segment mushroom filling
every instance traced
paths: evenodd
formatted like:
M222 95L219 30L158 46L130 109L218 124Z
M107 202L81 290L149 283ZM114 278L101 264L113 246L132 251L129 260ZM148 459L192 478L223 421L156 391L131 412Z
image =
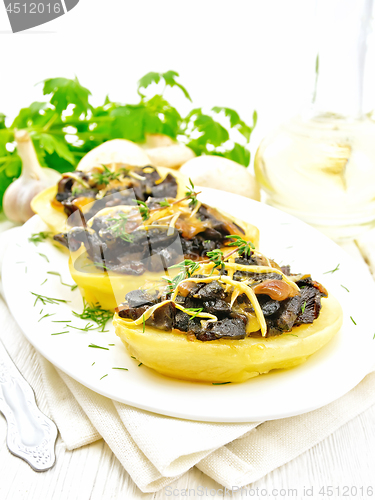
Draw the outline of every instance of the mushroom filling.
M88 172L78 171L64 174L58 185L58 190L53 204L63 206L65 213L69 216L77 210L82 210L83 206L89 203L93 203L89 212L85 214L86 220L90 219L100 210L109 206L126 205L130 204L135 195L136 200L145 201L150 196L160 198L177 196L177 182L174 176L169 174L161 182L161 177L155 168L150 166L128 169L124 165L116 164L116 170L111 170L105 166L94 167ZM127 194L126 190L130 190Z
M84 245L86 249L86 256L97 268L110 270L119 273L133 275L140 275L147 271L156 272L163 271L185 258L195 261L203 260L208 252L223 247L229 243L227 236L232 234L244 236L245 231L227 217L215 209L199 202L194 207L185 199L179 201L172 198L150 198L145 202L131 206L114 208L110 213L106 211L104 215L99 214L90 221L87 227L74 227L69 232L56 235L54 239L74 252Z
M290 332L299 325L312 323L319 316L321 309L321 297L328 297L327 291L321 284L313 281L309 275L291 275L288 268L284 268L284 274L275 263L275 273L269 273L269 267L256 265L257 256L253 253L245 257L237 257L231 265L226 262L223 270L218 271L209 264L201 264L176 285L174 289L159 283L151 288L134 290L127 294L124 302L117 307L116 311L121 318L128 320L129 326L142 324L162 330L179 332L187 334L189 340L210 341L220 339L243 339L248 336L253 337L269 337ZM232 279L228 275L230 270L244 266L244 260L249 268L245 278L235 271ZM256 267L253 273L250 267ZM211 273L206 272L211 266Z

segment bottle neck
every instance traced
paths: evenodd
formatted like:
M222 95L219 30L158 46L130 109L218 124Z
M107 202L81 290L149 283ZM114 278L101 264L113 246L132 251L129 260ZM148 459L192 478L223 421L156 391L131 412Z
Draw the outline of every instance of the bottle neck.
M318 51L316 71L316 84L313 99L313 110L315 114L330 113L346 117L362 117L364 78L367 43L372 13L373 0L317 0L317 21Z

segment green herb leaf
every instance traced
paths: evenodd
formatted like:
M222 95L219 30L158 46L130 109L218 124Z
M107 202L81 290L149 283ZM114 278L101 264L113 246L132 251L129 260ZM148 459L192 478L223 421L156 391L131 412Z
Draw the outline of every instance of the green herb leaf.
M104 332L107 323L113 316L113 312L108 310L102 309L99 303L95 304L89 304L83 298L83 309L82 313L78 313L73 310L73 315L81 319L95 322L98 326L99 331Z
M52 234L53 233L43 231L38 233L33 233L28 239L28 241L34 243L37 247L38 243L39 243L44 241L49 238Z
M139 211L144 222L145 221L150 217L150 212L148 207L146 203L142 201L133 199L135 200L131 200L137 203L138 205Z
M245 241L241 236L237 235L229 235L225 237L227 238L236 240L235 241L228 244L228 246L237 246L238 248L237 252L240 256L243 255L250 257L252 253L252 249L256 249L255 248L254 244L250 241Z
M91 348L96 348L105 350L109 350L109 348L96 345L97 344L91 344L87 346Z

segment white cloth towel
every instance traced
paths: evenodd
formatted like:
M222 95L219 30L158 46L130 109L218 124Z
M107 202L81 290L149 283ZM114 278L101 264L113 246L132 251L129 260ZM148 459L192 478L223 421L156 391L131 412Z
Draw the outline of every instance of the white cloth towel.
M154 414L113 401L88 389L57 369L37 352L25 338L5 305L4 301L0 299L0 316L2 324L0 337L21 372L34 389L39 407L55 421L67 449L71 450L103 438L140 489L144 492L154 492L167 486L191 468L195 466L228 489L247 485L294 458L320 441L375 403L375 373L371 373L354 389L338 400L320 409L300 416L261 423L257 422L232 424L193 422ZM8 232L2 234L0 240L0 262L3 249L9 237Z

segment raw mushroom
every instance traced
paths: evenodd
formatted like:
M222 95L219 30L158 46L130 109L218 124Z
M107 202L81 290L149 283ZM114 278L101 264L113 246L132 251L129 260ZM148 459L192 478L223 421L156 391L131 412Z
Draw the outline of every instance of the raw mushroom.
M150 159L151 163L154 167L165 167L174 169L178 169L187 162L195 157L195 153L188 147L182 144L177 144L169 146L147 149L146 152Z
M21 176L10 185L5 192L3 200L3 208L6 216L11 220L15 222L25 222L35 214L30 206L31 201L33 197L45 189L55 184L60 180L61 176L57 171L49 168L42 168L39 163L32 141L27 131L20 130L15 132L15 139L17 143L18 153L22 161L22 171Z
M138 145L131 141L123 139L115 139L103 143L92 150L83 157L77 166L77 170L83 171L87 171L98 165L105 165L118 164L135 167L142 167L150 165L150 160L145 152Z
M248 169L233 161L222 157L211 155L204 155L193 159L184 164L180 170L186 177L191 178L192 182L197 186L209 187L237 194L260 201L260 188L254 176L250 173Z

